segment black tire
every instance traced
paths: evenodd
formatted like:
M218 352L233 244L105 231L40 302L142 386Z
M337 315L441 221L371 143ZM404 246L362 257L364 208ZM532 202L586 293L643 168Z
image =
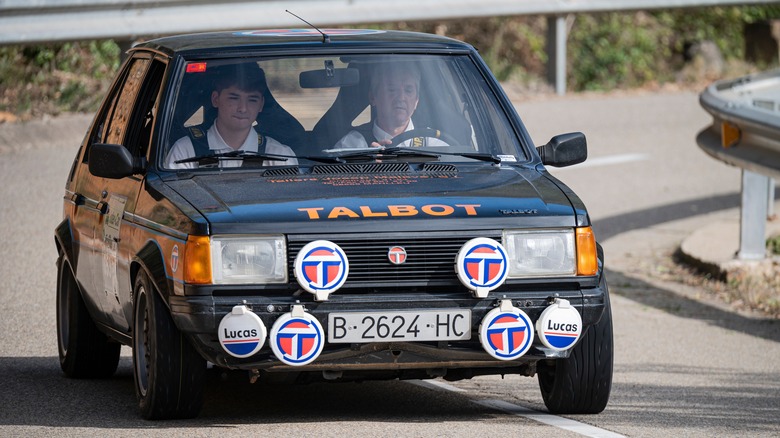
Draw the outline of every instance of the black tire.
M605 309L599 322L589 328L573 349L569 358L544 361L540 361L537 366L539 384L544 402L549 411L554 414L597 414L605 409L610 396L613 370L613 330L609 295L605 282Z
M152 286L148 276L142 272L137 277L134 288L133 347L133 365L135 386L142 416L149 420L184 418L194 418L199 414L202 404L206 365L205 360L195 351L190 342L176 327L162 299Z
M61 368L67 377L74 378L106 378L111 376L116 372L120 355L121 344L112 340L100 331L90 316L87 310L77 283L67 260L61 255L58 260L58 269L56 299L58 348Z

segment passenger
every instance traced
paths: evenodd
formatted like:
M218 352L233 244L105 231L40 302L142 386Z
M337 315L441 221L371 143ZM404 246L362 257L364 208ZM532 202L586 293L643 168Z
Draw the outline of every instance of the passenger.
M392 139L402 133L416 129L411 118L419 102L419 94L420 74L417 70L398 65L391 65L386 67L380 67L372 77L369 89L369 102L376 116L373 121L357 127L337 142L334 148L338 149L353 148L379 147L391 144ZM407 140L397 145L407 147L438 146L449 146L446 142L434 137L415 137Z
M294 153L291 148L270 137L259 134L253 126L264 105L264 94L268 91L263 71L255 64L243 64L226 68L216 80L211 95L211 104L217 111L216 119L205 133L198 127L191 127L189 134L177 140L173 145L166 158L166 167L179 169L184 168L198 168L198 162L175 163L188 158L198 156L236 151L257 152L261 154L284 155L294 157ZM296 157L285 160L265 160L262 164L267 166L284 165L298 165ZM243 160L219 160L219 167L240 167Z

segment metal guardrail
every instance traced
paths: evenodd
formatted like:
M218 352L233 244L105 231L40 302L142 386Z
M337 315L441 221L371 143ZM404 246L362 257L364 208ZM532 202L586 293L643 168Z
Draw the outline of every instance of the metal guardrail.
M287 0L231 0L220 2L209 0L0 0L0 45L37 43L89 39L116 39L131 40L142 37L169 34L221 30L300 26L301 22L285 12L286 8L319 26L414 20L422 20L511 15L560 15L589 12L689 7L722 5L775 3L776 0L491 0Z
M766 253L765 240L765 223L774 202L774 178L780 178L780 70L745 76L737 79L716 82L705 89L700 95L700 105L713 116L713 123L697 135L697 143L703 151L716 159L742 169L742 193L740 235L740 248L737 256L741 259L763 259Z
M778 0L454 0L230 0L219 2L212 0L0 0L0 45L26 44L93 39L113 39L127 42L161 35L222 30L300 27L303 23L284 11L291 10L319 27L337 25L515 15L548 15L548 77L559 95L566 91L566 55L567 15L579 13L750 4L772 4Z
M730 80L717 82L703 91L700 96L700 103L713 117L713 125L699 134L699 145L707 153L719 160L738 167L775 178L780 178L780 70Z

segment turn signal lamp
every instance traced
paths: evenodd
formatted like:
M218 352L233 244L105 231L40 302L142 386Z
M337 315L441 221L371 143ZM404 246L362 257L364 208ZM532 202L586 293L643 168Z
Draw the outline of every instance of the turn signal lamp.
M185 248L184 261L184 282L192 284L208 284L212 282L211 258L210 239L208 236L188 236Z
M576 242L577 264L577 275L584 276L589 276L596 275L598 268L598 261L595 237L591 227L584 227L580 228L576 228Z

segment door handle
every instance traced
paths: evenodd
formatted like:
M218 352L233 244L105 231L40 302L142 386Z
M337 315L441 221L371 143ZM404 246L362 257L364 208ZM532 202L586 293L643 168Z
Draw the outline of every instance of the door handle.
M79 193L73 193L70 198L71 202L72 202L77 206L84 204L85 198L84 196Z
M105 201L99 201L97 205L97 210L99 210L100 214L103 215L107 214L109 210L109 206L107 202Z

